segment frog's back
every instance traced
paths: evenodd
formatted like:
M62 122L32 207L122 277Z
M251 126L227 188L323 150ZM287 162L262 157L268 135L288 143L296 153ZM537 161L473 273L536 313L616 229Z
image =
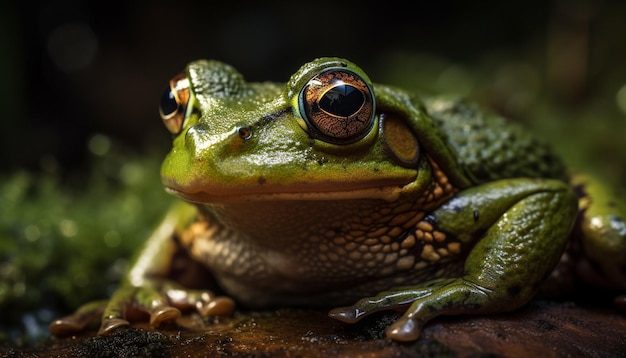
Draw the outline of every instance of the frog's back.
M454 151L459 164L475 184L504 178L525 177L567 179L567 175L565 167L561 161L550 149L548 145L532 135L518 124L510 122L499 116L481 110L478 106L470 104L460 99L442 98L430 98L423 101L435 124L441 131L450 149Z

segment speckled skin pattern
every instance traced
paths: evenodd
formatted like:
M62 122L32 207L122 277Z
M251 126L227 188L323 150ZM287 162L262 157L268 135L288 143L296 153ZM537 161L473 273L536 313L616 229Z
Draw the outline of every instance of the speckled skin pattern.
M520 126L501 117L489 114L473 105L457 100L450 100L439 98L427 98L425 102L428 112L441 132L445 133L446 143L454 150L456 159L475 185L481 183L505 178L526 177L534 177L553 178L567 181L566 169L561 161L553 152L545 142L541 141Z
M282 201L278 203L247 203L203 208L203 218L182 235L182 243L196 260L207 263L226 291L248 306L291 305L324 306L349 303L365 296L374 294L390 287L417 283L425 280L459 273L462 262L451 264L462 256L462 243L437 229L426 214L449 198L456 190L434 163L424 162L432 173L432 181L425 191L413 197L409 196L400 201L391 203L381 200L303 201ZM226 216L229 224L236 228L236 232L225 228L219 221Z

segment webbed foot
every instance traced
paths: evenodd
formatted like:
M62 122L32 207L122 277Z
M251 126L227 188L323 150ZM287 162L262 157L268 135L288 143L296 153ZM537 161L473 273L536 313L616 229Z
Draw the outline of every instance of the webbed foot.
M426 286L404 287L396 290L383 292L373 297L365 298L360 300L351 306L335 308L329 312L329 317L348 323L355 323L365 317L379 311L388 310L405 311L404 315L386 329L386 336L390 339L402 342L409 342L417 340L420 336L424 325L435 316L465 312L470 312L474 310L481 311L481 307L488 307L489 300L489 290L460 278L458 279L443 279L430 282Z
M98 301L84 305L72 314L54 321L49 326L51 333L56 336L60 336L77 333L84 330L88 325L99 317L102 317L98 335L107 334L119 327L129 325L131 321L135 321L149 316L150 325L155 327L174 322L181 316L181 310L194 309L204 317L229 315L233 313L235 305L233 300L229 297L217 296L210 291L202 290L188 290L172 282L159 280L145 281L143 287L122 286L114 293L110 300Z

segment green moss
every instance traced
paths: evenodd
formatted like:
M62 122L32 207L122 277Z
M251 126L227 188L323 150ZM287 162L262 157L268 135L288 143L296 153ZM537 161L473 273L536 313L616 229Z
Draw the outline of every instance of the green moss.
M159 175L160 155L142 156L123 153L121 149L114 146L101 152L92 148L93 155L91 168L82 173L67 175L62 179L52 170L42 173L17 172L0 178L0 312L0 340L20 341L37 339L48 335L47 324L57 316L66 314L87 301L108 296L126 269L127 260L150 233L173 199L163 191Z

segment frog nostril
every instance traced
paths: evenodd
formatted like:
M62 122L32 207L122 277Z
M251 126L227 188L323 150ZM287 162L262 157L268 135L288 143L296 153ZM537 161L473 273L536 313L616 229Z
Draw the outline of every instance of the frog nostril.
M244 140L248 140L249 139L252 137L252 131L249 127L243 126L245 127L239 127L237 130L238 135Z

